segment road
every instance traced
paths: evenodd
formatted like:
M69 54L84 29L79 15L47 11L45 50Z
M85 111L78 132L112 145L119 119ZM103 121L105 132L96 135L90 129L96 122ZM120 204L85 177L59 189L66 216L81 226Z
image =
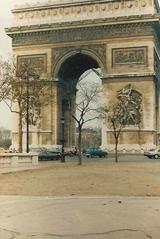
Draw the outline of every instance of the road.
M15 238L20 239L82 239L160 239L160 198L158 197L151 198L143 197L69 197L53 198L45 197L1 196L0 201L1 210L0 217L0 238L7 239L11 239Z
M148 157L143 156L143 154L121 154L118 156L118 160L121 162L151 162L152 161L156 162L160 162L160 159L155 159L157 160L146 158ZM116 160L115 159L114 154L109 154L109 156L105 158L97 158L99 157L88 158L83 156L83 162L97 162L106 161L107 163L107 161L111 162ZM74 161L78 160L76 155L76 157L66 157L66 162L70 161Z

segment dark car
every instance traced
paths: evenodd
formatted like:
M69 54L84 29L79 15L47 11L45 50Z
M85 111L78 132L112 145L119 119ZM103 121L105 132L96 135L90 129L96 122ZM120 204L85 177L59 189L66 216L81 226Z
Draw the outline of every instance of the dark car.
M61 158L61 152L59 151L57 151L53 149L49 149L43 148L45 149L41 149L38 155L38 159L41 160L60 160Z
M107 157L108 153L107 152L102 150L103 149L97 148L88 148L90 149L86 149L85 153L86 157L101 157L99 158L103 157Z

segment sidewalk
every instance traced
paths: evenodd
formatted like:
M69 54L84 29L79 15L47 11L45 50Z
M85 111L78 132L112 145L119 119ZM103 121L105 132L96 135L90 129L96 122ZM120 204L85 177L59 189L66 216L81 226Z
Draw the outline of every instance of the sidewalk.
M0 219L0 238L7 239L13 238L22 239L57 239L61 238L64 239L160 239L160 197L89 197L46 197L0 196L0 203L1 208Z
M46 161L47 162L43 161L45 162L39 162L38 165L25 164L24 162L23 166L21 165L17 167L13 167L5 166L1 165L0 168L0 174L3 173L9 173L13 172L22 171L36 169L49 166L49 165L53 165L54 163L54 162L58 163L59 162L60 164L60 161Z

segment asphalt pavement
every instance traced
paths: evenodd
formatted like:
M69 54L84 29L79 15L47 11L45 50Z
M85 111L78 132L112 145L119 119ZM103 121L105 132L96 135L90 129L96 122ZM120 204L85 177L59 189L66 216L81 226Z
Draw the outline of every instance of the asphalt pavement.
M1 210L0 217L0 238L5 239L11 239L15 238L20 239L99 239L160 239L160 197L81 197L61 197L57 198L47 197L2 196L0 197L0 206Z

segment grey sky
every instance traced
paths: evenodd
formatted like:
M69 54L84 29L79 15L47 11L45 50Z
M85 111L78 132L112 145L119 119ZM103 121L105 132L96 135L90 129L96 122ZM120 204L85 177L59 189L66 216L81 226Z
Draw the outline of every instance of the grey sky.
M6 35L4 29L6 27L11 24L11 19L12 13L11 15L11 10L15 4L29 2L33 2L33 0L1 0L0 3L0 56L5 57L7 57L8 54L11 53L11 41L9 37L7 36Z
M18 3L33 2L33 0L0 0L0 56L7 58L10 54L11 56L11 40L5 33L5 32L4 28L10 25L11 21L11 15L12 17L11 10L14 5ZM1 114L0 121L0 127L3 126L3 127L12 128L12 123L11 114L7 106L1 103L0 106L0 116Z

